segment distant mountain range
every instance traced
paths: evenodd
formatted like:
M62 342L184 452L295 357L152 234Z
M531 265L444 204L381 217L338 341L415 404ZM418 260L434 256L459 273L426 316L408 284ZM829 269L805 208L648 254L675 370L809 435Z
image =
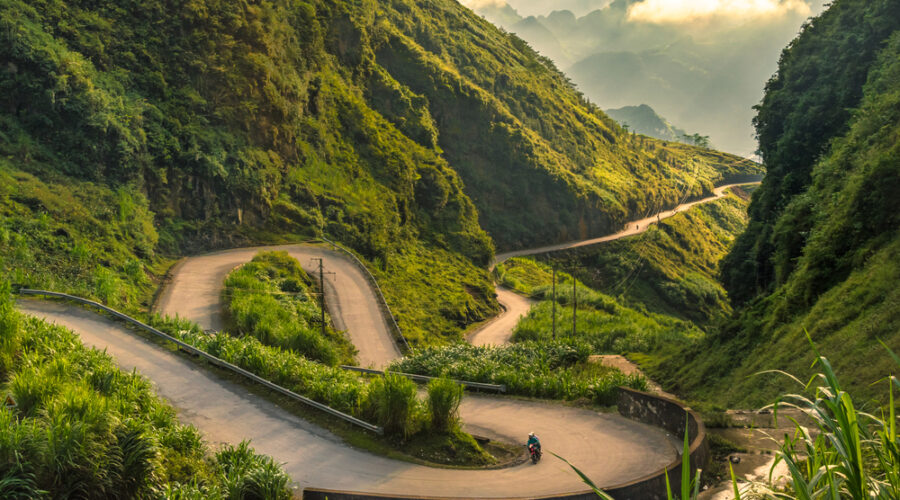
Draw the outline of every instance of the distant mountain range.
M532 0L511 0L506 4L482 5L476 12L521 37L565 72L587 97L603 108L617 108L645 103L664 116L688 129L710 136L713 143L724 150L745 156L753 155L757 148L751 122L754 114L752 107L762 99L764 83L775 72L780 51L795 35L809 13L820 10L821 6L811 5L809 10L787 10L781 15L760 18L716 20L661 24L632 18L628 11L638 0L563 2L576 10L553 10L548 6L541 15L521 15L540 12ZM578 8L592 5L597 7L586 13ZM563 6L553 2L552 8L558 9Z
M685 142L685 136L689 135L686 131L671 124L667 120L660 116L648 105L643 104L639 106L628 106L616 109L609 109L605 111L609 116L624 125L627 125L629 129L638 133L663 140Z

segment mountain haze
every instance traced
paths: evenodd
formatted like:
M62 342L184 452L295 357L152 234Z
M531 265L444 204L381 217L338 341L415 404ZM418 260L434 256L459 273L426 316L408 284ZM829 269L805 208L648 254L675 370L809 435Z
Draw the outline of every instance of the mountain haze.
M783 2L775 12L764 14L731 15L730 2L681 3L681 11L700 10L716 4L720 7L705 16L662 18L664 14L675 15L663 9L655 11L659 16L651 18L636 16L635 9L645 4L667 3L648 0L617 0L613 2L597 2L589 12L567 10L555 3L547 3L540 9L522 0L480 5L478 12L504 28L519 35L562 68L592 101L605 108L615 108L646 103L668 119L694 132L710 136L713 143L727 151L746 156L752 155L756 148L751 122L753 115L752 107L759 102L766 79L775 71L778 53L795 35L808 16L823 9L820 2Z
M622 108L606 110L606 113L612 118L624 125L628 125L630 129L638 133L659 139L669 141L677 141L684 142L687 132L673 125L659 115L649 106L643 104L639 106L627 106Z

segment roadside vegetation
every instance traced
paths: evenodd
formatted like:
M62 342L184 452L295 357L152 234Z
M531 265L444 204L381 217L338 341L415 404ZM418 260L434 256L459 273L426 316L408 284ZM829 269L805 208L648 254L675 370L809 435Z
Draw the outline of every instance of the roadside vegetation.
M417 458L448 465L476 466L493 464L497 460L482 448L473 438L456 427L442 428L444 422L455 421L453 405L433 406L418 397L415 382L393 374L369 377L307 359L281 347L265 345L253 336L233 336L226 333L207 334L194 323L181 319L155 316L150 320L151 325L207 353L231 363L298 394L384 428L386 436L379 446L409 454ZM444 398L437 393L445 388L435 387L435 398Z
M138 191L128 187L113 189L86 182L77 182L57 176L51 181L42 181L34 175L12 169L8 159L0 155L0 279L32 287L64 292L100 301L111 306L134 312L147 309L155 288L157 278L169 262L159 256L157 249L160 236L154 225L147 199Z
M573 276L558 270L556 290L556 338L588 344L591 354L618 353L653 350L667 343L685 343L694 341L702 336L703 332L692 323L663 314L651 313L642 306L630 307L623 305L621 300L595 291L580 281L576 281L577 311L576 334L573 338ZM527 258L515 258L498 265L495 272L502 285L529 296L539 301L517 325L512 336L513 342L534 341L546 342L553 339L553 299L552 270L549 265Z
M324 314L325 325L323 337L320 291L317 285L302 268L297 260L292 258L285 252L260 252L250 261L226 276L224 294L230 333L253 336L266 345L279 347L292 351L309 359L329 365L354 364L355 348L343 333L335 330L328 314Z
M590 350L587 345L562 342L527 342L501 347L485 347L460 344L444 347L422 349L393 363L390 368L395 371L487 383L506 385L508 394L550 399L569 400L585 400L605 406L616 404L617 388L622 385L641 390L647 390L647 382L643 377L625 375L615 368L606 367L588 360Z
M212 453L195 428L179 424L174 410L154 395L151 383L136 373L122 372L108 354L84 347L77 335L68 330L16 312L8 283L0 281L0 391L12 396L18 405L13 409L0 408L0 498L130 498L155 496L222 499L244 497L290 499L289 477L269 458L258 455L245 443Z

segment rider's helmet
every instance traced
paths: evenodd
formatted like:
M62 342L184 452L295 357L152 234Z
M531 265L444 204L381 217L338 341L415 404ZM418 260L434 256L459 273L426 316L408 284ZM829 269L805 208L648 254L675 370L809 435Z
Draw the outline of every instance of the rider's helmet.
M529 432L528 436L530 437L534 437L535 435L535 433L533 432Z

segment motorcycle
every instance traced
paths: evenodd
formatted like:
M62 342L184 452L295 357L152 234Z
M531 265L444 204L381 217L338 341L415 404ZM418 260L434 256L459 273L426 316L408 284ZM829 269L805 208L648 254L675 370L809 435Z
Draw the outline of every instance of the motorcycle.
M540 461L542 453L540 448L533 444L527 446L530 454L530 457L534 465Z

